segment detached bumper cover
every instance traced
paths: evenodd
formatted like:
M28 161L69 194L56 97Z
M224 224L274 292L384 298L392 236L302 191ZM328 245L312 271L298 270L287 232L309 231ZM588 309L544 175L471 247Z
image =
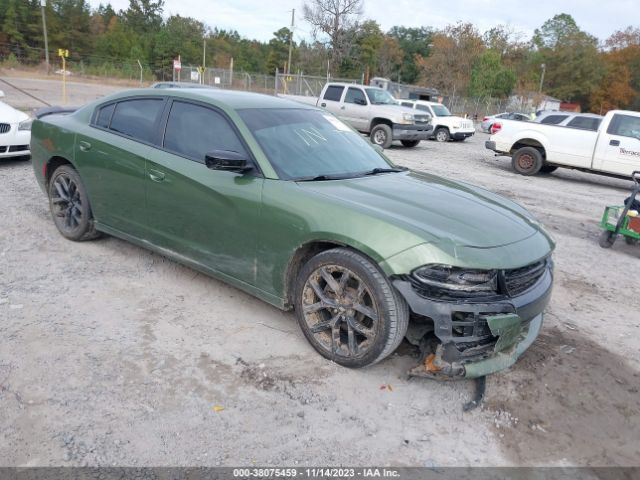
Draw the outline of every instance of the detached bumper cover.
M432 370L427 376L438 378L472 378L482 376L502 370L514 364L518 358L533 342L539 334L543 320L543 311L550 301L552 288L552 268L551 263L537 283L520 295L509 298L501 298L489 302L443 301L426 298L420 295L409 280L399 279L393 281L394 285L407 301L414 313L432 319L434 324L434 334L441 342L431 362Z
M399 125L397 124L393 126L393 140L428 140L434 128L430 125Z
M486 141L485 142L485 148L493 151L496 152L496 143L497 142L488 140Z

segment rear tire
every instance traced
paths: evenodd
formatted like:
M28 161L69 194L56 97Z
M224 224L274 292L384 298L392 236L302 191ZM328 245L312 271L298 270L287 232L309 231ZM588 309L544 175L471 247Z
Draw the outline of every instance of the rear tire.
M615 242L616 238L611 231L606 230L601 233L598 244L599 243L600 247L605 248L609 248L613 246Z
M69 165L60 165L53 173L49 182L48 191L50 210L55 224L61 234L66 238L73 241L83 241L96 238L100 235L95 228L93 216L85 188L77 171Z
M522 147L513 154L512 161L512 168L518 173L522 175L529 176L537 174L543 166L543 160L542 155L536 148L530 147Z
M346 367L358 368L374 364L387 357L399 346L407 331L409 316L409 310L405 301L375 264L361 254L345 248L337 248L318 253L305 264L298 275L295 288L295 307L297 320L306 338L322 356Z
M625 236L624 238L626 243L629 245L634 245L632 246L638 245L639 242L640 244L640 240L631 237Z
M378 124L371 130L370 135L370 141L374 144L386 149L390 147L392 143L393 139L393 134L392 130L390 126L385 124Z
M420 142L420 140L402 140L401 142L404 147L409 148L413 148L417 146Z

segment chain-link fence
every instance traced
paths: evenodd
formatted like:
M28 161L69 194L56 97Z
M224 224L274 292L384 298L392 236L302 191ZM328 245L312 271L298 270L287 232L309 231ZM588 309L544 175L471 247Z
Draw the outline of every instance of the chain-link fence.
M332 81L357 84L362 83L362 79L347 79L328 76L314 76L301 73L292 73L288 74L277 71L273 75L250 73L229 68L205 68L203 72L198 66L184 65L180 71L169 72L168 79L166 69L162 69L162 79L213 86L218 88L250 91L268 94L279 94L318 97L327 82ZM0 43L0 67L11 68L29 68L52 74L65 74L76 80L102 78L129 80L132 84L147 85L158 79L158 74L151 66L138 61L125 61L95 56L79 58L72 55L66 61L66 72L62 71L61 61L56 52L50 52L50 71L46 71L44 49L30 48L16 50L13 45ZM466 97L454 94L439 93L435 90L431 100L442 99L443 104L454 114L480 120L486 115L491 115L507 111L516 111L530 114L533 110L531 99L516 97L504 99L489 97ZM402 89L390 92L399 97L408 97L407 93L413 89L423 91L425 87L402 85Z
M274 94L281 94L296 95L305 96L318 97L327 82L360 83L360 80L337 78L329 76L311 76L300 73L294 74L289 74L276 72L275 77L275 83Z

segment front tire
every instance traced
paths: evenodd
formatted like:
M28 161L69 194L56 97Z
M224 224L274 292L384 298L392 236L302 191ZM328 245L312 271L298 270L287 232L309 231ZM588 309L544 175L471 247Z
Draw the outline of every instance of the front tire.
M447 128L439 127L435 132L434 136L436 141L441 143L450 141L450 134Z
M518 173L522 175L529 176L537 174L543 166L544 162L540 151L532 147L522 147L513 154L512 161L512 168Z
M401 142L404 147L409 148L413 148L417 146L420 142L420 140L402 140Z
M73 241L81 241L93 239L100 235L95 228L93 217L86 190L77 171L69 165L62 165L54 171L48 186L48 192L50 208L54 223L61 234L66 238Z
M392 143L393 139L393 134L392 129L389 125L383 124L378 124L371 130L370 135L370 139L372 143L386 149L390 147Z
M368 259L359 253L343 248L336 248L318 254L306 263L297 277L295 289L295 309L298 322L306 338L322 356L346 367L358 368L374 364L389 356L399 345L407 331L409 316L408 306L383 273Z

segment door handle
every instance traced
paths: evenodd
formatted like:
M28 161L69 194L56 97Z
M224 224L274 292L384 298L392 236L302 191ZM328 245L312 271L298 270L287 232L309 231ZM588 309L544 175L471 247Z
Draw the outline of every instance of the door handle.
M345 109L345 108L344 104L343 106L340 107L342 111L343 110Z
M322 102L324 103L321 103L321 107L326 107L326 103Z
M91 145L89 142L83 141L79 141L79 146L80 150L85 152L90 150L91 149Z
M152 181L156 182L160 182L164 181L165 177L165 173L155 170L149 170L149 177Z
M612 146L618 146L620 145L620 141L618 140L610 140L609 144Z

